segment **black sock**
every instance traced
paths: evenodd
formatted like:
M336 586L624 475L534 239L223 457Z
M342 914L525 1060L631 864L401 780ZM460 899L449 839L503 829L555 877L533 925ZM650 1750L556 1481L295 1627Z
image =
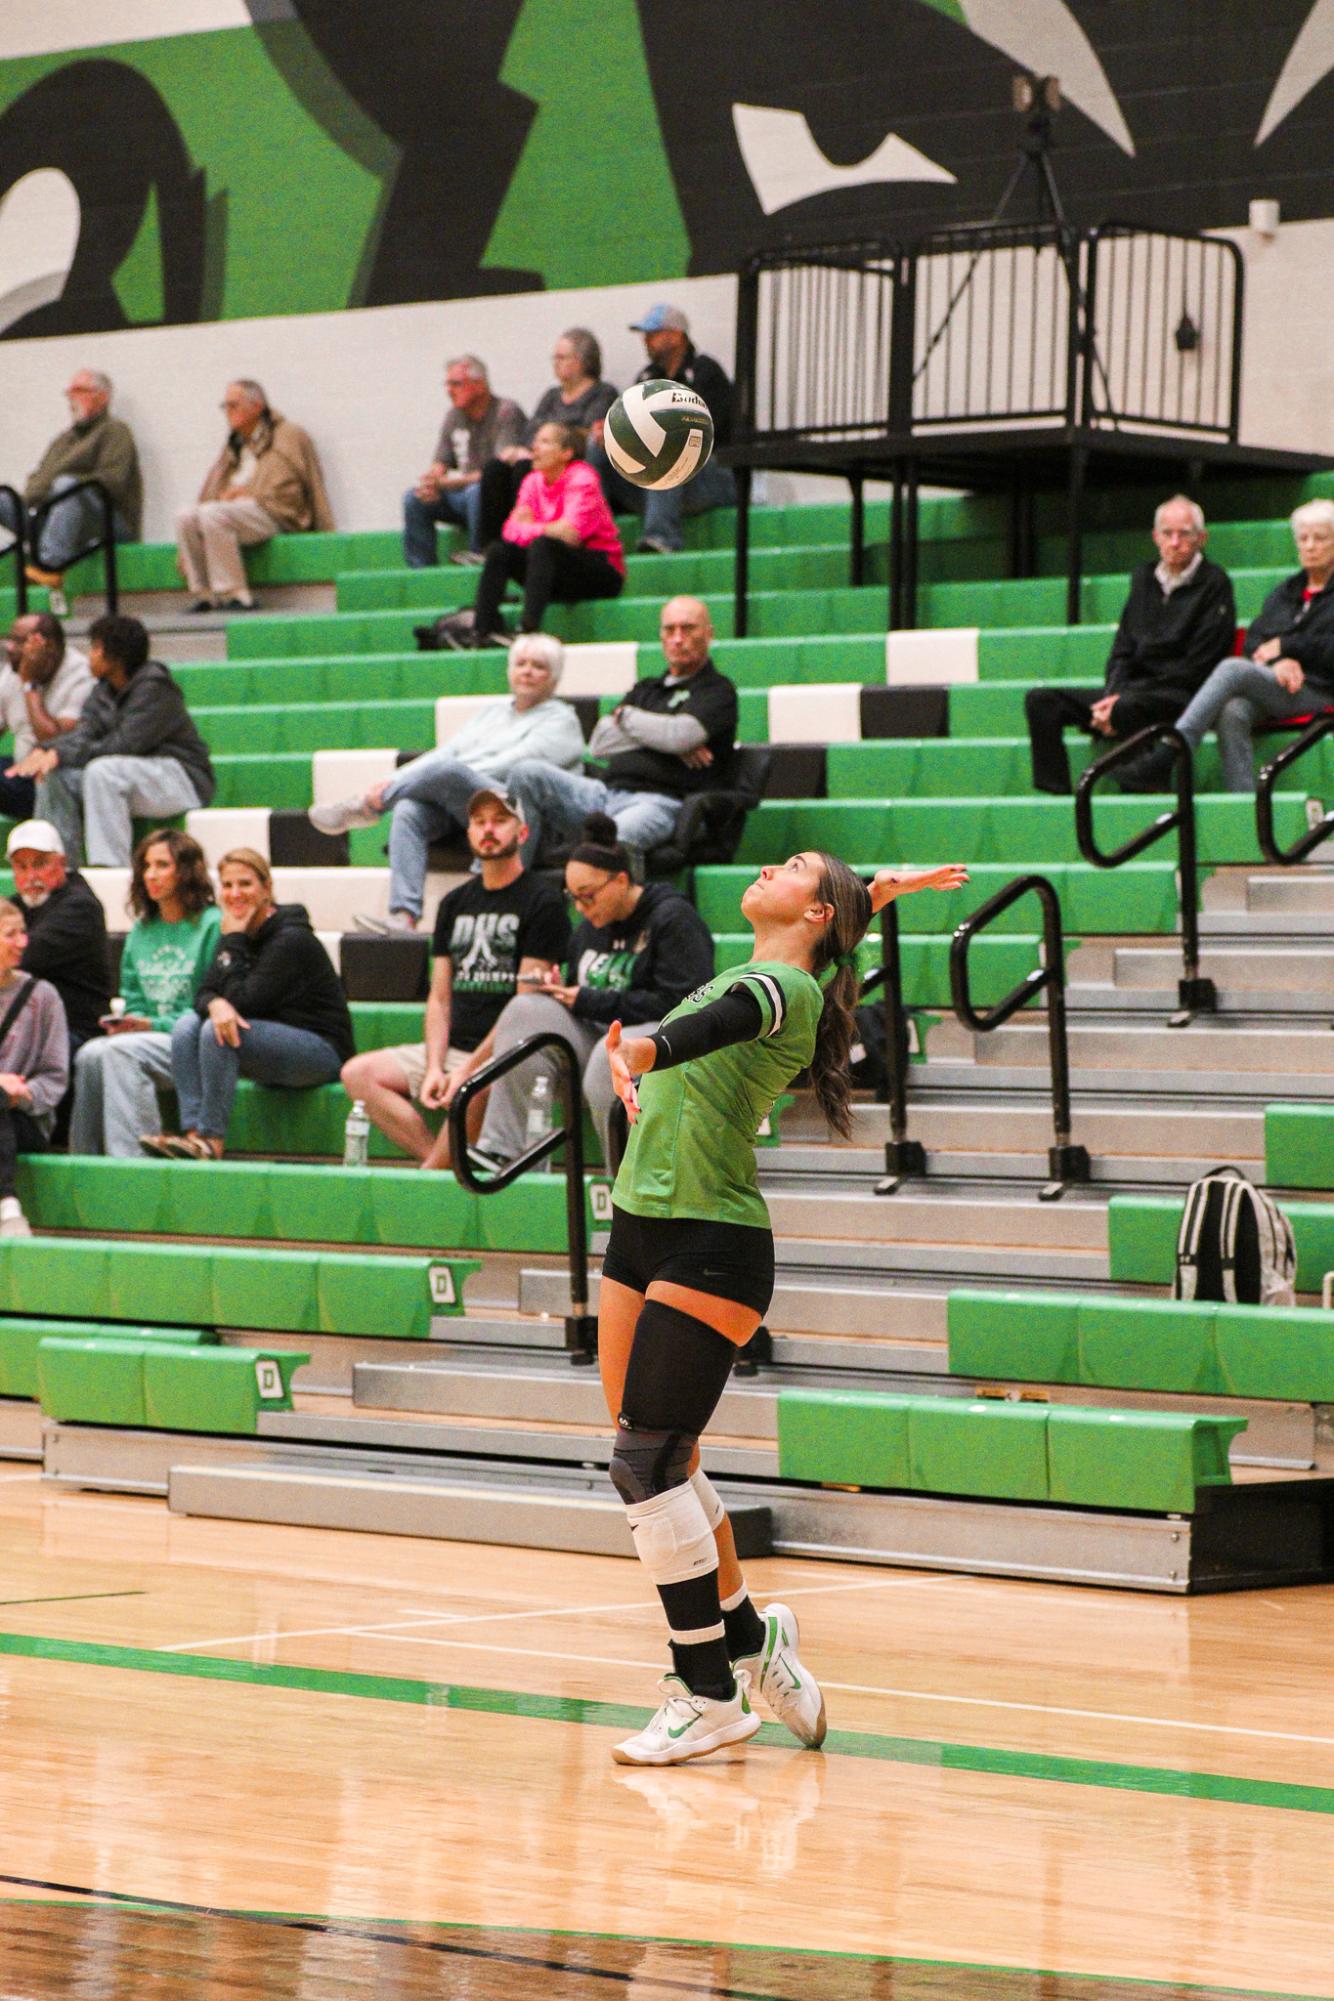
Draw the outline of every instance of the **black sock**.
M727 1650L732 1661L757 1653L762 1649L765 1638L765 1624L756 1610L748 1593L743 1586L743 1596L731 1609L723 1606L723 1613Z
M734 1695L736 1686L725 1638L720 1637L700 1643L681 1644L672 1639L670 1647L675 1671L694 1694L717 1700L730 1700Z

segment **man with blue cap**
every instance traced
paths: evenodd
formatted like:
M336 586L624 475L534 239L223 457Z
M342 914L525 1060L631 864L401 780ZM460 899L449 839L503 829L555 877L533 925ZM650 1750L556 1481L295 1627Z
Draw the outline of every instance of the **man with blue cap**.
M598 471L610 505L615 512L643 512L642 532L637 547L640 552L671 553L683 547L682 518L734 503L735 489L733 474L713 457L686 485L662 491L646 491L633 486L613 469L600 441L590 446L587 457ZM707 404L714 424L715 450L731 441L733 388L720 363L694 349L685 312L669 303L652 305L630 329L642 334L649 361L635 380L641 382L671 379L692 386Z

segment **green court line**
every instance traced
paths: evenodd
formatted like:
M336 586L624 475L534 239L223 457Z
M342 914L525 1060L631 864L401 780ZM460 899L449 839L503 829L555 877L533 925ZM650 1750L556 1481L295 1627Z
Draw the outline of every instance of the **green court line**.
M0 1654L12 1656L395 1703L625 1730L641 1728L649 1713L640 1708L601 1701L283 1664L261 1664L209 1655L176 1653L15 1633L0 1633ZM1318 1814L1334 1814L1334 1788L1102 1761L1034 1752L858 1732L830 1731L824 1746L826 1753L907 1765ZM792 1739L780 1725L764 1724L756 1741L789 1747Z

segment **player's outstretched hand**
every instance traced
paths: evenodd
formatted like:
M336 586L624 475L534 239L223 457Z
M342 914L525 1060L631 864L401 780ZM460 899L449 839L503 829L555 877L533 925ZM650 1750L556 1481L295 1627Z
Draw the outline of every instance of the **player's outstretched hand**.
M886 868L878 871L871 882L872 910L877 911L900 896L927 889L950 891L963 887L969 880L968 869L962 864L948 864L934 868L917 870Z
M652 1067L655 1051L653 1043L646 1038L623 1039L621 1024L618 1020L612 1024L607 1034L606 1045L613 1088L626 1110L628 1122L633 1126L639 1115L640 1110L635 1077Z

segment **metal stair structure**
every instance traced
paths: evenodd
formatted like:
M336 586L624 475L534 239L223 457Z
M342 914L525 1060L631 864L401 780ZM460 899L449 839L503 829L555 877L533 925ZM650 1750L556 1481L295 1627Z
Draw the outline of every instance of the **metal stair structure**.
M928 1173L886 1198L872 1192L883 1165L885 1108L860 1102L849 1143L830 1142L811 1103L799 1096L760 1166L778 1240L778 1283L769 1320L772 1357L729 1389L706 1447L706 1463L739 1520L744 1548L1182 1591L1228 1582L1285 1581L1229 1560L1229 1538L1254 1541L1253 1530L1212 1523L795 1487L779 1481L775 1433L778 1390L794 1385L973 1395L976 1385L947 1374L945 1299L956 1284L1139 1291L1110 1282L1106 1203L1113 1192L1172 1192L1224 1158L1262 1178L1264 1105L1281 1097L1334 1098L1334 872L1306 869L1298 876L1223 870L1207 886L1201 938L1221 995L1220 1013L1169 1029L1178 963L1171 940L1102 940L1073 954L1068 998L1075 1133L1092 1155L1092 1179L1055 1202L1039 1202L1049 1132L1044 1017L1029 1012L984 1038L945 1018L929 1028L926 1058L912 1067L911 1128L927 1149ZM604 1474L611 1442L598 1379L563 1354L568 1279L553 1262L491 1255L468 1313L435 1323L430 1344L288 1337L314 1353L293 1413L263 1415L259 1441L46 1426L45 1468L57 1481L165 1494L177 1512L624 1554L629 1540ZM1233 1510L1257 1505L1309 1554L1313 1492L1334 1467L1334 1430L1324 1409L1198 1400L1191 1407L1245 1411L1251 1423L1234 1450ZM1171 1399L1120 1393L1103 1401L1153 1406Z

